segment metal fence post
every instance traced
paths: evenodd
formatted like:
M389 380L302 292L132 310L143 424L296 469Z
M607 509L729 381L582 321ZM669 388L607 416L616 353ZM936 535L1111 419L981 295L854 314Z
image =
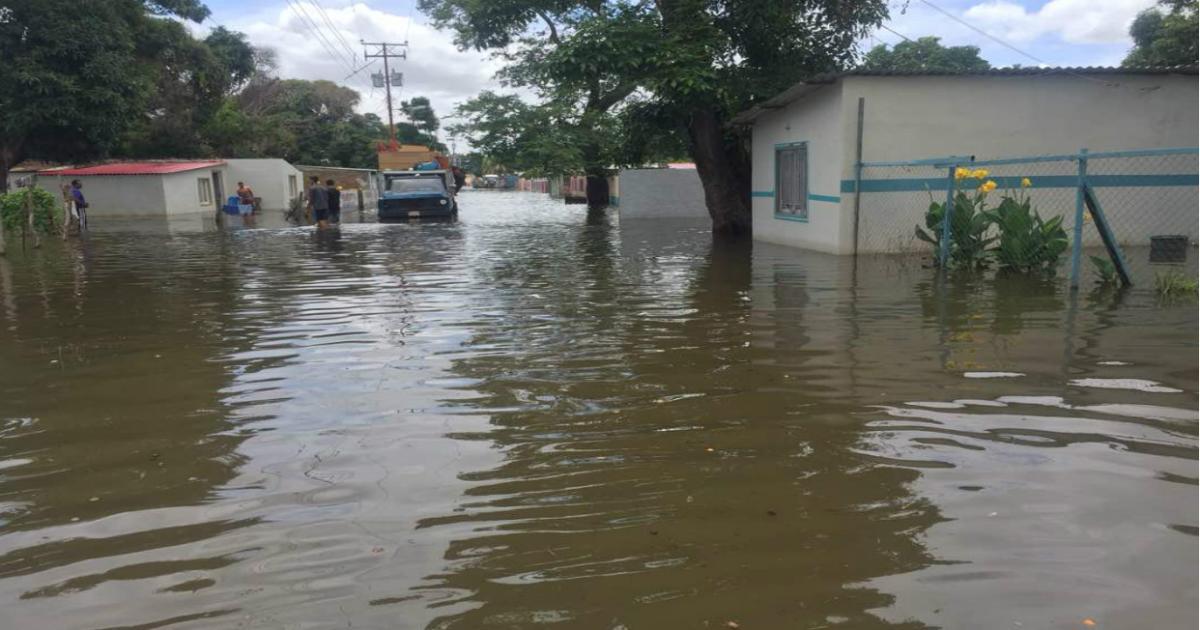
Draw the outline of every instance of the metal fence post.
M950 251L951 237L951 218L953 213L955 186L955 175L956 165L951 164L948 169L947 194L943 217L942 234L940 242L939 263L940 268L945 268L947 264Z
M1073 232L1074 240L1072 251L1072 258L1070 280L1070 289L1078 290L1080 279L1084 213L1085 205L1085 196L1087 164L1087 148L1081 148L1078 158L1078 173L1075 223Z

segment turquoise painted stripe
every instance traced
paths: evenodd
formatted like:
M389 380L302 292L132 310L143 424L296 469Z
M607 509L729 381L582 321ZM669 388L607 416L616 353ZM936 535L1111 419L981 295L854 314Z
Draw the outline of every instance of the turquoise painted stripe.
M800 217L795 215L779 213L775 213L774 217L779 220L783 220L806 223L808 222L808 217Z
M807 196L809 200L833 203L840 203L841 200L839 196L811 193ZM751 191L751 197L769 198L773 198L775 195L774 191Z
M1088 182L1093 188L1114 187L1183 187L1200 185L1200 177L1196 174L1165 174L1161 175L1088 175ZM948 181L947 177L927 178L866 179L862 181L862 192L901 192L946 190ZM1078 176L1029 176L1033 188L1076 188L1078 184ZM990 178L1002 189L1020 188L1021 177L1012 176ZM840 188L842 193L853 193L855 188L855 180L842 180ZM979 180L964 180L962 187L967 190L979 185Z

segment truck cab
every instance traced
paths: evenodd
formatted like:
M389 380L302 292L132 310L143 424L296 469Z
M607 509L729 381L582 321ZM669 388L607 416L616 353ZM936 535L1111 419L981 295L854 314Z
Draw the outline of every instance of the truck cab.
M386 171L382 173L382 188L378 206L378 215L381 220L440 218L455 218L458 212L452 173L447 170L409 170L405 171Z

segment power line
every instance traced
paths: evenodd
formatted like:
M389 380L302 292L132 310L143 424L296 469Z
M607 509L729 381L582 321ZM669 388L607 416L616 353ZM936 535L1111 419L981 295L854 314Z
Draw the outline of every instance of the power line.
M349 54L352 62L357 61L356 53L350 46L340 31L333 23L325 9L318 0L311 0L320 15L325 23L343 47Z
M913 40L902 34L892 29L885 25L880 24L880 28L881 28L891 33L900 37L906 41L911 43L915 43Z
M304 8L302 3L298 0L286 0L288 4L298 16L307 23L309 29L317 38L319 42L326 51L340 63L347 64L345 56L338 51L336 47L327 39L319 25L315 22ZM351 62L346 65L352 72L354 69L354 64Z
M1019 54L1035 61L1043 65L1049 66L1050 64L1039 58L1016 47L997 37L992 35L984 30L973 25L966 21L939 7L928 0L919 0L924 4L954 21L964 26Z

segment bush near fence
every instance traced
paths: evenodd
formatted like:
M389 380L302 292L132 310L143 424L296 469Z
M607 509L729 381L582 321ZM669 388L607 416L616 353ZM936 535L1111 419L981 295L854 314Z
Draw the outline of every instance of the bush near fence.
M863 162L860 168L857 249L858 254L934 253L930 245L916 238L915 226L924 225L924 215L931 202L945 202L948 188L956 185L953 176L954 167L989 170L988 177L999 186L991 195L995 204L1006 191L1019 191L1029 195L1042 218L1061 216L1075 248L1075 225L1082 206L1081 183L1086 183L1092 190L1120 246L1125 249L1148 247L1153 236L1183 235L1193 247L1198 239L1198 183L1200 176L1197 147L1092 153L1082 150L1078 154L989 159L960 156L897 162ZM1080 232L1082 249L1103 247L1101 236L1090 213L1085 210ZM957 183L963 187L975 187L983 183L970 178ZM1029 178L1030 187L1022 190L1021 179Z

